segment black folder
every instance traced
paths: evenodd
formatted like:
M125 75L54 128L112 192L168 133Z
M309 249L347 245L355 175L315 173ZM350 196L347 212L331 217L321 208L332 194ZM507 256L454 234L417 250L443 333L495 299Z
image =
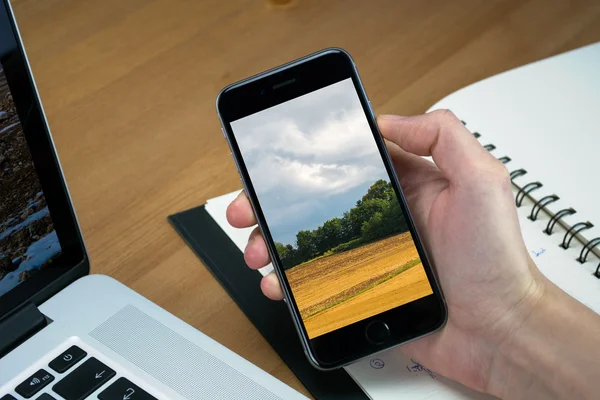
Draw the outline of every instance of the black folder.
M272 301L263 296L259 286L261 274L246 267L242 253L207 212L203 205L168 217L169 221L255 326L312 395L318 399L369 399L366 395L344 369L326 372L318 370L310 365L305 355L288 310L283 302Z

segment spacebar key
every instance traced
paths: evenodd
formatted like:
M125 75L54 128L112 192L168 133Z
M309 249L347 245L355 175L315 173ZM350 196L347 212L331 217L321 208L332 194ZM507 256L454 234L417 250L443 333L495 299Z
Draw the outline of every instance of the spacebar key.
M62 397L67 400L83 400L95 391L115 375L115 371L111 369L92 356L72 372L53 386L53 390Z

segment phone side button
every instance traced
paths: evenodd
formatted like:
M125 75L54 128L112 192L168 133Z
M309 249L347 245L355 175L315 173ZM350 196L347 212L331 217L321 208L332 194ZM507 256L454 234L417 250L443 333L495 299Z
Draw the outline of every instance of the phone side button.
M384 343L390 336L390 330L388 326L384 321L376 320L369 323L365 329L365 336L369 342L375 345L379 345Z
M223 127L221 127L222 134L225 139L226 139L226 135Z

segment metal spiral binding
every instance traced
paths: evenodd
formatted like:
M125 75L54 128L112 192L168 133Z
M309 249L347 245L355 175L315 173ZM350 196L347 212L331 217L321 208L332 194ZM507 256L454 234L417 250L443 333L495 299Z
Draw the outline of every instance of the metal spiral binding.
M528 172L524 169L521 168L510 172L510 179L513 180L518 177L526 174Z
M589 254L593 249L595 247L599 244L600 244L600 237L597 237L587 242L582 249L578 258L576 259L582 264L586 262L587 257Z
M520 168L510 172L510 178L513 184L518 190L515 199L516 206L520 207L525 197L529 197L534 203L528 218L533 221L537 220L540 211L543 211L551 218L543 231L546 235L551 235L556 224L560 225L567 230L560 245L563 249L568 249L573 239L576 238L584 245L577 259L581 264L585 263L590 252L591 252L600 258L600 237L595 238L586 242L584 238L578 234L583 231L591 228L595 225L588 221L575 223L572 226L562 221L564 217L575 214L576 210L570 207L562 209L554 214L545 207L561 198L555 194L547 195L536 201L529 193L544 186L542 183L537 181L528 183L521 187L514 182L515 179L526 174L527 170ZM486 150L491 151L496 149L495 144L488 144L483 146ZM497 158L504 164L510 162L511 158L507 156ZM596 278L600 279L600 262L593 274ZM479 132L472 132L473 136L478 139L482 136ZM467 122L460 120L466 126Z
M551 235L554 227L557 222L562 218L566 216L575 214L576 210L572 208L567 208L559 211L552 216L546 227L543 232L547 234L547 235Z
M567 231L560 246L564 249L568 249L572 240L576 235L584 230L592 228L594 225L588 221L584 222L579 222L575 224L569 229ZM572 237L568 238L570 234Z
M553 195L549 195L545 196L538 201L534 203L529 217L528 218L533 221L536 221L540 211L545 207L550 204L560 199L556 194L551 194Z
M533 182L531 182L523 186L518 192L515 198L515 202L517 207L521 207L523 201L525 197L526 196L532 191L542 187L543 185L541 182L537 181Z

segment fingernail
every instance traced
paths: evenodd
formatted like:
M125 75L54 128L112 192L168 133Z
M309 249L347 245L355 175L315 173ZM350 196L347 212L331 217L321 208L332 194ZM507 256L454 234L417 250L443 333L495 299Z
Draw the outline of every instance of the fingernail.
M387 114L385 115L381 115L380 117L384 119L395 120L400 120L408 118L405 116L395 115Z

